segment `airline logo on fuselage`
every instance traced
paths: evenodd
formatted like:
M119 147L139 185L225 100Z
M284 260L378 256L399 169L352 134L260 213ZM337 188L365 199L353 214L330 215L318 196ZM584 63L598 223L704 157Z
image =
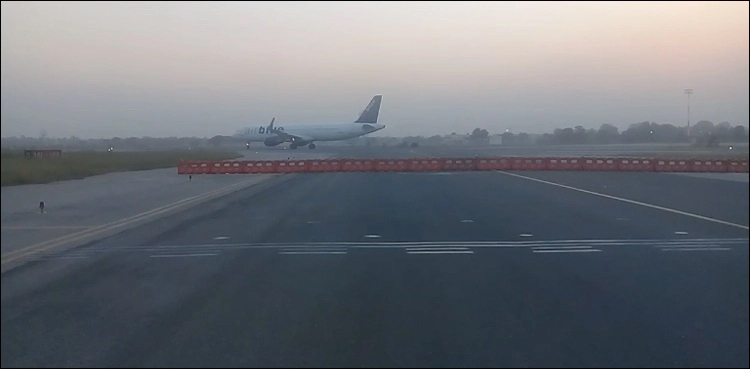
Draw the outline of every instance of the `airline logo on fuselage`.
M269 134L274 132L275 131L284 131L284 127L283 126L273 127L273 130L270 125L268 126L259 126L256 130L249 128L246 129L246 134L249 135L254 133L261 134Z

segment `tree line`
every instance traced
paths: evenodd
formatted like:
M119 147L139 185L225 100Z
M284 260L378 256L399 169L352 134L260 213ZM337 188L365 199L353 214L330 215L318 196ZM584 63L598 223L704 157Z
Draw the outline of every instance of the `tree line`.
M745 127L740 125L733 126L728 122L723 122L716 124L710 121L703 120L698 122L689 129L684 126L675 126L671 124L660 124L653 122L643 122L632 124L625 130L620 132L618 128L610 124L603 124L597 129L586 129L580 125L570 128L555 129L552 133L543 134L536 139L536 143L542 145L593 144L632 143L695 143L742 142L748 142L748 134ZM524 132L517 135L506 132L503 136L503 143L511 144L515 143L520 144L527 143L528 137L524 138Z
M126 150L131 151L139 151L194 148L211 148L215 147L208 138L190 137L142 137L82 139L75 136L58 138L47 137L46 133L37 137L30 137L26 136L14 137L2 137L2 147L10 149L55 148L66 150L99 150L103 151L112 148L116 151Z

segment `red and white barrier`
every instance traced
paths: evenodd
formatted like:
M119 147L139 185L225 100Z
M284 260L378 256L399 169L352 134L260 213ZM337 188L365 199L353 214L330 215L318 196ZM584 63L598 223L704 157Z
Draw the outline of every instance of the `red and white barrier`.
M683 159L655 159L654 170L658 172L688 172L692 171L688 166L688 161Z
M447 171L462 171L475 170L477 166L475 165L476 159L449 158L451 159L443 159L443 165L442 170Z
M654 161L650 159L636 158L625 158L621 159L616 159L617 167L620 171L654 171Z
M342 162L341 167L341 171L351 172L372 171L374 168L373 160L369 159L341 159Z
M727 172L735 172L733 173L743 172L747 173L749 169L748 162L747 160L728 160L727 163Z
M547 166L547 170L561 170L565 171L570 170L581 170L583 163L582 159L578 158L549 158Z
M692 171L701 172L727 172L727 167L725 161L721 160L691 160L691 166Z
M477 170L507 170L511 169L512 164L511 163L511 159L499 158L481 158L477 160Z
M337 172L341 170L340 160L307 160L308 172Z
M378 160L374 160L374 171L394 171L401 172L408 171L408 161L404 159L382 159Z
M308 166L306 161L302 160L288 160L284 161L278 161L277 172L280 173L291 173L308 172Z
M584 158L583 160L582 169L590 171L613 171L617 170L617 163L615 162L616 158Z
M516 158L511 160L511 169L518 170L546 170L548 163L549 158Z
M298 160L222 161L180 161L177 166L177 174L230 174L328 172L413 172L436 171L511 170L592 171L645 171L668 172L748 172L748 160L684 159L629 158L616 158L606 157L596 158L554 157L550 158L540 157L503 157L499 158L457 158L357 159Z

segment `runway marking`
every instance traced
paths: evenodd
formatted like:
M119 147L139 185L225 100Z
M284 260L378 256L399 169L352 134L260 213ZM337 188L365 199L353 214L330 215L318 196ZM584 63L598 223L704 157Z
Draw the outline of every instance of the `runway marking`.
M586 190L570 186L535 178L502 171L495 171L495 172L507 175L543 183L560 187L593 195L615 200L642 206L664 211L691 217L703 220L726 225L747 230L750 230L750 227L743 225L709 217L669 208L637 201Z
M425 247L434 246L458 246L481 247L519 247L580 245L601 246L634 246L643 245L647 246L692 244L696 245L715 244L748 244L749 238L706 238L704 239L585 239L514 241L375 241L365 242L361 241L343 242L308 242L304 243L298 242L211 244L183 245L131 246L124 247L92 248L88 250L105 251L136 250L159 250L197 248L219 248L223 249L240 248L282 248L305 247L321 247L344 246L354 248L376 248L381 247L402 248L412 246L421 246Z
M565 253L586 252L599 252L603 250L598 249L555 249L541 250L533 249L535 250L531 250L535 253Z
M542 247L536 246L531 248L534 250L555 249L582 249L593 248L590 246L544 246Z
M465 219L460 221L462 223L473 223L474 221L469 219Z
M187 205L227 194L237 189L249 184L258 184L263 182L252 182L255 180L249 180L230 185L211 191L193 196L165 205L131 216L99 226L49 240L15 250L2 255L2 260L0 264L5 264L13 261L33 254L39 252L63 245L68 242L76 241L140 221L151 218L155 216Z
M219 255L216 253L205 253L201 254L186 254L156 255L152 255L149 257L154 258L165 258L186 257L200 257L215 256Z
M679 231L675 231L674 234L679 235L687 235L688 233L689 232Z
M320 254L347 254L347 252L345 251L282 251L278 253L281 254L289 255L294 254L313 254L311 255Z
M470 250L466 247L421 247L419 248L406 248L406 251L436 251L465 250Z
M229 237L225 236L219 236L212 238L215 240L222 240L229 239Z
M297 252L320 251L347 251L347 247L297 247L295 248L286 248L282 249L282 251L289 252Z
M685 244L663 245L658 245L654 247L661 248L679 248L698 247L719 247L719 245L717 244L703 243L699 244L695 243L694 244L689 243Z
M276 250L283 254L345 254L352 249L386 250L391 249L402 249L409 253L475 253L471 249L480 248L489 249L528 248L535 252L555 252L592 250L605 251L593 247L641 247L656 248L665 251L669 249L681 250L686 249L729 251L737 247L747 247L750 240L743 238L733 238L731 239L674 239L588 240L511 241L450 241L380 242L332 242L310 243L257 243L235 244L187 245L104 247L89 247L69 250L34 253L32 259L70 257L94 257L98 254L115 253L130 253L141 252L155 255L151 257L171 257L212 256L229 251L256 250Z
M408 254L473 254L474 252L470 250L466 250L462 251L407 251Z
M88 229L96 227L94 226L9 226L7 227L0 227L0 229L5 230L34 230L55 229Z
M661 251L726 251L733 250L730 248L712 248L714 247L707 248L700 248L694 247L696 248L662 248Z
M372 234L368 234L363 236L366 238L381 238L381 236L380 235Z
M314 220L310 221L307 221L307 224L316 224L320 223L320 221Z
M529 234L523 233L518 235L521 237L532 237L533 235L534 234Z
M89 257L87 256L60 256L58 257L42 257L31 259L34 260L55 260L74 259L85 259Z

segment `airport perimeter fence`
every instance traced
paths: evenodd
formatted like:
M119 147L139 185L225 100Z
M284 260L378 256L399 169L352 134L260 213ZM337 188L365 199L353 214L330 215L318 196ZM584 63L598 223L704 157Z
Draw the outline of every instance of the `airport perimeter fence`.
M587 157L503 157L501 158L420 158L398 159L348 159L344 158L328 159L286 160L209 161L183 161L178 164L178 174L235 174L292 173L346 172L438 172L506 170L559 171L622 171L645 172L725 172L748 173L748 160L715 159L682 159Z

